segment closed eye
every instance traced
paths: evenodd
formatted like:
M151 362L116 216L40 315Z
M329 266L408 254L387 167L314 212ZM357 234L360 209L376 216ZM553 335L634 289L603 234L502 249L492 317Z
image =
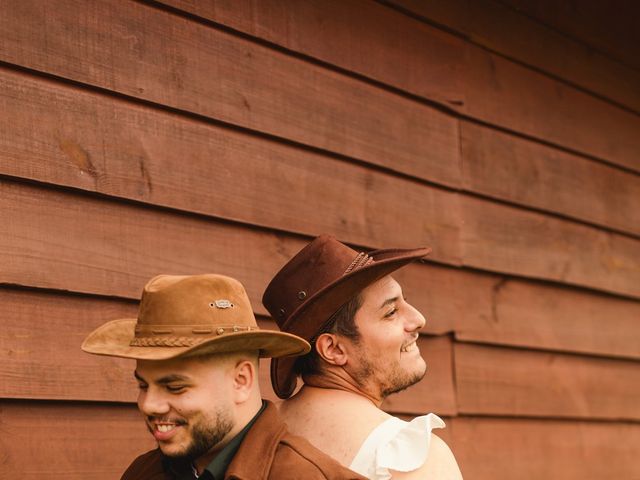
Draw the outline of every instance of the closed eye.
M165 387L169 392L174 393L180 393L186 389L186 386L182 385L168 385Z
M387 318L392 317L398 310L398 309L394 307L393 309L386 313L385 313L384 317Z

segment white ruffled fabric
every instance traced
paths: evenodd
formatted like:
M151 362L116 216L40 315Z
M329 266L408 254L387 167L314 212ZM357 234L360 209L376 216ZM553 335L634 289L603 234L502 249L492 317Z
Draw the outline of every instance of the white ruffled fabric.
M445 428L445 422L434 414L430 414L414 418L410 423L394 417L388 419L376 427L370 434L360 448L349 468L371 480L387 480L392 478L389 470L407 472L417 469L426 461L429 449L432 428Z

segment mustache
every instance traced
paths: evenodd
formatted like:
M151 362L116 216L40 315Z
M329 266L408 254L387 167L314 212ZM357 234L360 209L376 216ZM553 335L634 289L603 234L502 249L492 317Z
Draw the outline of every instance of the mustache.
M179 418L166 417L154 416L147 416L146 418L148 423L152 424L155 423L170 423L178 425L185 425L188 423L185 419Z

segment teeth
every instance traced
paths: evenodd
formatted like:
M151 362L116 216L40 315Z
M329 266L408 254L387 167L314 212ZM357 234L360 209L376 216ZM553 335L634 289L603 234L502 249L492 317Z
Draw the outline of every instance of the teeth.
M408 352L412 350L415 345L415 341L408 344L406 345L401 348L401 352Z
M157 430L160 432L165 433L170 431L174 429L175 427L175 425L168 425L165 424L161 425L156 425Z

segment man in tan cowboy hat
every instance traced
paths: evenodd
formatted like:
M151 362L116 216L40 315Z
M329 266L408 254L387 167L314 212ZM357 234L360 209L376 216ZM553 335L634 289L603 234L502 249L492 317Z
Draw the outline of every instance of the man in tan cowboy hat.
M288 262L274 277L264 293L263 302L282 330L303 337L312 344L312 351L303 357L274 359L271 365L271 379L275 392L285 400L279 409L292 432L305 437L315 446L341 463L371 479L462 479L454 457L447 445L430 431L444 426L444 422L433 414L417 417L409 423L394 417L379 409L384 398L419 381L425 374L426 366L416 343L419 329L426 323L423 315L405 300L401 287L390 273L429 254L430 248L383 250L359 253L329 236L323 235L316 238ZM299 375L305 384L291 399Z
M362 479L310 445L307 441L289 434L274 405L261 399L258 381L258 357L281 357L304 354L310 349L308 343L295 335L259 329L243 286L236 280L220 275L207 274L195 276L158 276L148 282L143 291L138 318L114 320L102 325L85 339L81 349L89 353L136 359L135 375L139 384L138 406L149 430L157 442L159 448L138 457L124 473L123 480L157 480L205 478L209 480L236 479Z

